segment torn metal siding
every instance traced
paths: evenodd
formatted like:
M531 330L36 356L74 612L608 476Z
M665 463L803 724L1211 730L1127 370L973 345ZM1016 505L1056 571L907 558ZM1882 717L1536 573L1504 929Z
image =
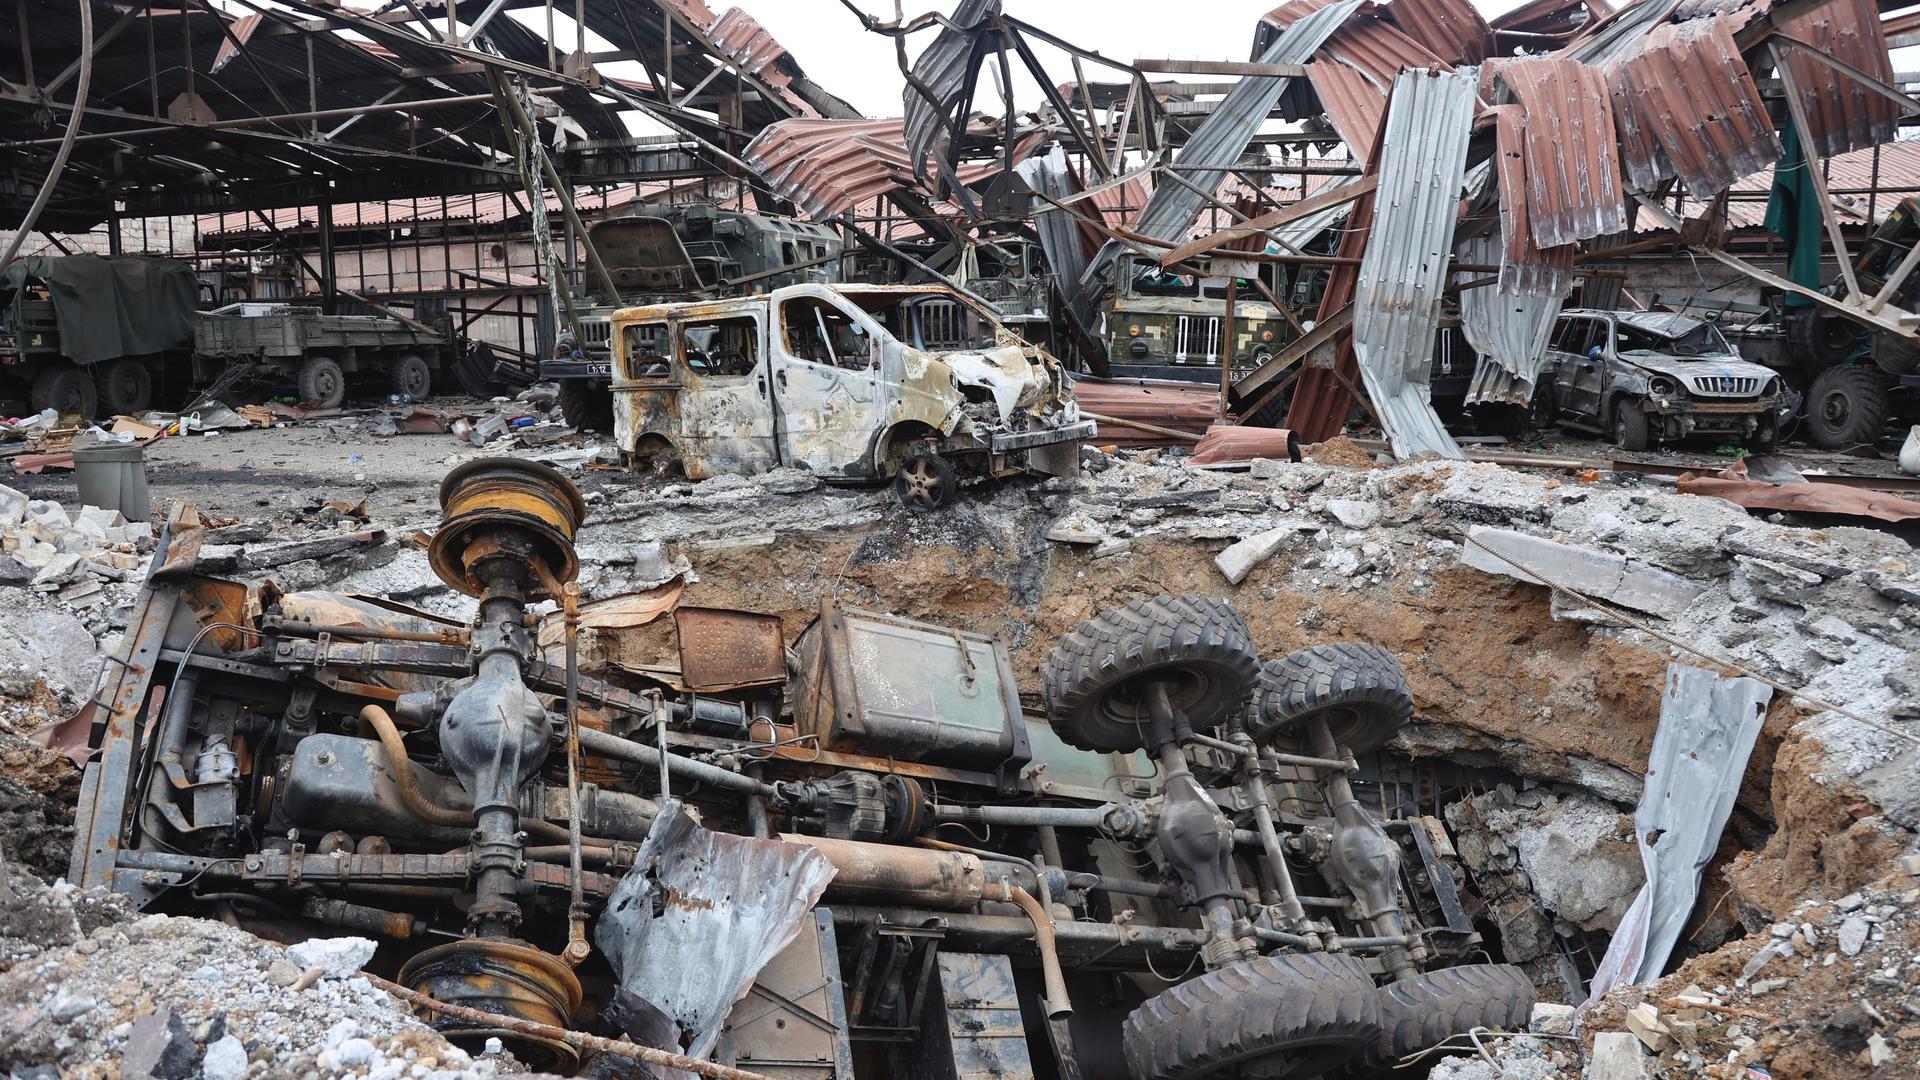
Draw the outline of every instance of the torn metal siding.
M911 75L935 96L932 101L910 82L903 90L905 143L914 176L923 183L927 183L926 160L944 145L946 133L942 118L956 118L976 73L977 28L982 21L1000 15L1000 0L961 0L949 20L911 66ZM959 115L955 122L963 126L968 118Z
M1469 0L1392 0L1385 8L1387 17L1405 35L1440 57L1461 63L1477 64L1486 58L1491 42L1491 30L1487 22Z
M1496 73L1524 109L1528 223L1533 239L1541 248L1551 248L1627 227L1612 106L1601 70L1569 59L1533 58L1501 63Z
M1237 161L1267 118L1289 80L1285 78L1255 76L1240 79L1191 136L1177 158L1178 164L1230 165ZM1325 44L1329 36L1358 9L1363 0L1343 0L1311 13L1288 27L1260 58L1267 64L1304 64ZM1183 185L1165 184L1155 187L1134 228L1152 239L1179 240L1205 204L1202 194ZM1227 174L1223 169L1188 173L1184 178L1201 191L1217 191Z
M1461 330L1480 358L1469 387L1466 403L1499 402L1524 406L1530 405L1534 388L1546 357L1546 348L1564 297L1554 290L1541 295L1507 295L1492 287L1482 286L1463 290L1458 294ZM1496 231L1489 231L1460 245L1457 255L1462 263L1490 263L1498 260L1504 241Z
M1307 74L1322 108L1335 130L1345 142L1351 155L1364 169L1367 155L1374 145L1386 108L1386 93L1357 69L1341 62L1329 60L1318 60L1307 65Z
M1463 456L1433 410L1427 396L1431 356L1464 179L1468 142L1477 99L1478 69L1468 68L1446 73L1404 72L1396 80L1383 134L1375 218L1357 280L1353 334L1354 352L1371 401L1399 459L1428 454L1457 458Z
M1776 161L1782 148L1753 76L1734 41L1729 19L1719 17L1659 26L1639 41L1638 50L1610 61L1605 68L1618 122L1628 189L1651 192L1661 181L1677 176L1696 199L1708 197Z
M1647 880L1614 936L1592 982L1590 1003L1616 987L1657 979L1695 906L1701 874L1717 847L1773 692L1765 684L1750 678L1722 678L1712 672L1675 663L1669 665L1659 722L1634 823Z
M1036 203L1033 220L1057 295L1065 299L1069 315L1084 329L1092 326L1095 318L1094 298L1087 291L1076 287L1089 262L1090 250L1079 214L1050 205ZM1020 163L1014 170L1030 187L1056 201L1061 201L1076 193L1077 186L1062 147L1056 144L1045 154Z
M1523 107L1516 105L1503 105L1484 110L1494 118L1496 129L1495 172L1499 190L1499 208L1504 242L1500 264L1498 289L1506 295L1564 295L1571 289L1572 245L1543 249L1534 241L1528 218L1526 187L1527 166Z
M1631 51L1639 38L1657 24L1667 21L1683 0L1641 0L1608 16L1590 32L1581 37L1556 56L1598 66L1616 56Z
M1781 48L1775 51L1800 89L1800 99L1811 127L1812 143L1824 157L1895 140L1900 108L1891 100L1864 87L1851 78L1798 51ZM1896 80L1876 5L1868 0L1836 0L1785 24L1782 32L1888 85Z

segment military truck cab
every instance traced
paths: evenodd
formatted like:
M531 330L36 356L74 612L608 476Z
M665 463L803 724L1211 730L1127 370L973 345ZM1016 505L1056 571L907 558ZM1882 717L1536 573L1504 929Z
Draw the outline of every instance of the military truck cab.
M1264 363L1295 334L1292 325L1249 280L1237 286L1232 341L1224 341L1228 279L1162 270L1154 261L1126 255L1117 263L1114 287L1101 311L1111 373L1115 377L1217 381L1223 358L1236 369L1253 369ZM1272 289L1268 283L1275 296L1285 295L1284 289Z
M675 464L694 480L726 473L754 474L789 465L835 481L893 481L902 501L921 510L949 504L963 478L1028 472L1067 476L1078 472L1078 441L1093 435L1093 422L1080 420L1064 373L1055 358L1019 340L983 308L945 287L791 285L760 296L708 302L631 307L614 315L613 386L616 443L632 463Z

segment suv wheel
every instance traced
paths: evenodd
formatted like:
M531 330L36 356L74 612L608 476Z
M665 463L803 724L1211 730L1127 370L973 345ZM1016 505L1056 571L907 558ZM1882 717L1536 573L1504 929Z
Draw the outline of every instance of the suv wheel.
M1643 406L1638 401L1622 400L1615 405L1612 428L1613 440L1619 448L1633 452L1645 451L1650 443L1648 418Z
M958 490L958 479L952 466L937 454L921 453L909 457L896 472L893 485L896 496L902 505L912 510L925 511L939 510L951 504Z

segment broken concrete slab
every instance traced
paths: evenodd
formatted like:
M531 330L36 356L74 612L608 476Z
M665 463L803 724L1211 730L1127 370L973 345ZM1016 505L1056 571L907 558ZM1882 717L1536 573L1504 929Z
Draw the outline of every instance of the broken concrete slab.
M1287 539L1299 531L1296 527L1282 526L1250 536L1228 547L1216 556L1215 563L1230 584L1239 585L1252 570L1272 556Z
M1555 583L1602 601L1670 619L1681 614L1706 590L1703 586L1616 554L1505 529L1477 525L1470 528L1461 556L1463 564L1490 574L1505 576L1533 584L1548 584L1534 570Z
M1646 1055L1639 1040L1632 1034L1624 1032L1601 1032L1595 1036L1591 1053L1583 1075L1583 1080L1645 1080L1647 1074Z
M1054 521L1044 533L1045 539L1058 542L1087 545L1099 544L1108 537L1107 531L1097 522L1083 514L1069 514Z

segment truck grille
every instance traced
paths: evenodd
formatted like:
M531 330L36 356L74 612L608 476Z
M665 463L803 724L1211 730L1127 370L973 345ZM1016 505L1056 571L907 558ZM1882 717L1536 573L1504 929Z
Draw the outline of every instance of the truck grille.
M1689 382L1694 393L1701 396L1724 397L1753 397L1759 392L1761 381L1758 377L1744 376L1716 376L1700 375L1690 377Z
M610 346L611 338L611 323L609 318L585 316L580 319L580 332L584 339L582 344L589 346Z
M1192 356L1203 358L1209 362L1216 362L1220 354L1221 317L1183 316L1178 317L1176 327L1174 357L1175 361L1183 361Z

